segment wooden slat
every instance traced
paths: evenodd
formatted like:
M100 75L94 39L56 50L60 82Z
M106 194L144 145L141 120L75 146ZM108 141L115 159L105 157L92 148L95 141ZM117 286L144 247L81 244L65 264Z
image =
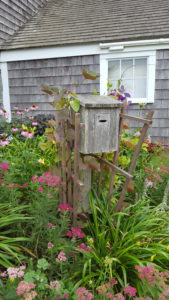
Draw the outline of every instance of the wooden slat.
M120 114L120 115L123 119L127 119L136 121L146 124L151 124L152 122L152 120L145 119L133 116L124 114Z

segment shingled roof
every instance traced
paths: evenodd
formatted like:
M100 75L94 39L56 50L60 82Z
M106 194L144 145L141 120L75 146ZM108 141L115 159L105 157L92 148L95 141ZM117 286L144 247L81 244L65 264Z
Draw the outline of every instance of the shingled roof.
M162 37L169 37L169 0L162 0L161 2L158 0L49 0L47 5L45 8L41 8L35 16L9 40L0 49L10 49L61 45L89 43L92 42L109 42L146 39L150 39Z

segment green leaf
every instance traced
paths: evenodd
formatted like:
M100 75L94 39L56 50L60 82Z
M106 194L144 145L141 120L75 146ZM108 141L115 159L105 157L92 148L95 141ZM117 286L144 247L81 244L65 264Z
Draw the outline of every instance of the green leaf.
M27 282L34 282L34 279L36 275L36 272L34 271L31 271L27 272L24 276L24 280Z
M78 112L80 108L80 103L79 99L75 99L70 101L70 105L75 112Z
M45 270L48 268L48 263L46 259L42 258L43 259L39 259L37 264L37 268Z
M84 69L83 69L82 73L85 78L88 79L92 80L96 80L96 78L100 77L100 75L94 71L93 70L89 71L88 71Z

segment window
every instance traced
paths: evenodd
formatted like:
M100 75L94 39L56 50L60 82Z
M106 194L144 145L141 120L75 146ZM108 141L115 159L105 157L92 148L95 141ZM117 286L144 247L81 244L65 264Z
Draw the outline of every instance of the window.
M124 53L102 54L100 57L100 72L101 76L100 81L100 94L107 94L107 82L109 81L112 85L112 89L117 88L117 83L119 79L122 79L123 84L127 92L131 94L132 103L136 103L143 102L149 103L154 102L155 77L155 51L149 51L145 52L140 51L133 53L134 52Z

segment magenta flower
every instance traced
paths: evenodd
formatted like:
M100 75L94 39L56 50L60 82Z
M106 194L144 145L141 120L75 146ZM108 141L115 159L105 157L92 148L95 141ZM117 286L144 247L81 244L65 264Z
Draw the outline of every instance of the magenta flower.
M109 292L107 293L106 294L106 298L109 299L113 299L113 294Z
M17 127L13 127L10 129L14 132L17 132L18 130L18 128Z
M68 205L70 204L64 203L62 205L61 203L58 207L58 210L61 211L71 211L74 209Z
M52 248L54 245L54 244L49 242L48 244L48 248Z
M136 288L135 288L131 286L128 286L124 288L124 293L130 295L128 296L132 297L136 296L137 291Z
M26 130L22 130L24 131L21 131L21 135L27 138L32 139L34 135L32 135L34 134Z
M10 166L8 162L1 162L0 165L0 169L4 174L10 167Z
M94 251L94 249L90 248L88 248L86 244L83 243L79 245L78 248L87 252L92 251Z
M108 281L110 282L114 285L118 283L117 280L116 280L113 278Z
M66 235L66 236L71 237L73 236L72 232L70 231L68 231Z
M67 294L66 292L63 296L64 299L67 299L69 296L68 292Z
M52 223L49 223L45 225L50 228L54 226L53 225Z
M75 236L79 238L83 238L85 236L84 233L82 233L80 228L77 228L71 227L71 231L68 231L66 235L69 237Z

